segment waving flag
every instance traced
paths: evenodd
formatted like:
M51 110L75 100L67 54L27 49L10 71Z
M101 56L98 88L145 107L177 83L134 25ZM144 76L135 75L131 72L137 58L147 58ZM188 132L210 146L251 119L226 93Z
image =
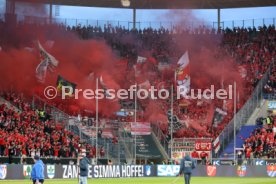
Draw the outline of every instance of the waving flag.
M218 152L220 149L220 142L219 135L213 142L213 146L215 153L219 153Z
M184 55L180 58L177 64L178 64L178 67L175 72L175 78L177 85L182 87L186 89L187 89L187 93L190 89L190 82L191 84L190 77L190 69L189 65L190 61L189 60L188 51L186 51Z
M38 40L38 46L40 51L40 55L44 61L46 58L50 64L56 67L58 66L59 61L53 56L45 50L42 46Z
M54 68L57 67L59 62L50 54L43 48L39 41L38 40L38 45L40 53L41 60L40 64L36 67L36 77L38 81L39 82L44 83L46 78L47 71L48 69L53 72Z
M41 63L37 66L36 71L36 77L39 82L44 83L46 78L47 69L49 64L48 60L45 60L41 61Z
M57 81L56 83L58 92L59 91L63 90L62 89L62 86L71 87L72 87L72 91L71 96L75 91L75 89L77 85L76 84L69 81L63 78L62 76L58 75Z
M227 115L227 112L220 108L216 108L214 112L213 119L212 123L214 127L217 127L219 123L221 123L226 115Z
M106 85L103 80L103 77L101 76L99 81L101 86L102 87L104 91L105 97L110 98L112 98L112 96L108 91L108 87L107 89Z
M139 56L138 55L137 62L138 63L144 63L147 59L147 58Z

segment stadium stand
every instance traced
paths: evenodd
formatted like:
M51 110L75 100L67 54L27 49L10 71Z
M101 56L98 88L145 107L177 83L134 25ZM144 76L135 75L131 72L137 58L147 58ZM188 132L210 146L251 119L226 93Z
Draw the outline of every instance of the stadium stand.
M220 30L209 29L206 27L202 27L192 30L184 30L177 28L170 30L162 28L158 29L130 30L120 27L113 27L107 24L103 30L99 27L83 27L79 26L73 27L66 27L62 25L53 25L53 27L57 27L62 30L78 34L81 39L90 39L103 40L119 53L121 57L127 61L128 70L131 70L137 59L138 54L141 49L153 49L152 57L161 62L166 63L172 62L173 59L180 56L185 48L182 50L175 48L174 37L184 35L198 38L207 36L218 37L223 39L221 46L213 53L220 55L228 54L234 58L236 62L237 68L241 68L246 71L246 77L244 77L244 98L239 100L238 105L238 109L242 107L265 72L272 66L270 79L264 89L267 93L273 93L275 76L274 62L275 62L276 31L274 26L266 26L255 28L239 28ZM38 114L31 108L29 104L24 102L18 97L8 95L4 98L11 102L23 112L19 113L12 110L8 110L3 104L1 110L1 129L2 133L1 142L1 151L2 155L9 155L9 153L16 155L25 154L29 156L38 152L43 156L66 157L75 156L81 147L79 137L75 136L70 132L59 132L64 127L53 126L50 120L46 118L46 114L39 118ZM197 101L192 101L184 111L179 108L179 101L174 101L174 112L176 112L176 117L183 121L188 120L201 121L206 118L207 110L213 105L223 108L223 101L213 101L212 103L202 102L199 106ZM174 138L187 137L208 137L215 139L221 132L233 117L233 110L229 108L226 115L223 120L217 127L204 125L202 130L182 128L174 134ZM10 47L19 46L19 43L10 43L8 37L4 36L0 43L3 49L7 49ZM167 113L171 103L170 100L160 102L165 114ZM95 155L95 148L87 144L82 145L90 152L93 158ZM8 34L5 23L1 21L0 28L4 34ZM128 42L124 43L120 41L130 37L134 38L136 41L132 43ZM165 135L169 135L169 127L160 127ZM23 24L18 24L17 29L25 29L31 25ZM25 137L31 131L36 133L32 135L34 140L29 140ZM154 78L149 81L154 84L161 82L159 79ZM170 87L171 81L164 81L164 86ZM103 146L100 152L100 156L104 157ZM44 25L35 25L40 29L44 29ZM145 104L138 102L142 109ZM14 147L14 143L20 143L18 147ZM36 140L39 137L44 137L43 140ZM6 138L12 137L11 141ZM67 109L60 108L66 112ZM255 135L258 137L260 131ZM153 69L153 71L158 73L158 71ZM26 43L31 42L27 39Z

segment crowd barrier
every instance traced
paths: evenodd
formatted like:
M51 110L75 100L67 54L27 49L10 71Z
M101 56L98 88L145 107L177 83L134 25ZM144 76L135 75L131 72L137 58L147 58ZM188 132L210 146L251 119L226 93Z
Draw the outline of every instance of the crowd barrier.
M141 177L174 177L179 173L180 167L179 165L90 165L89 168L88 178L118 178ZM244 165L240 166L221 166L209 165L211 166L198 165L193 171L193 176L208 177L276 177L276 165L260 166L248 166ZM78 169L77 165L45 165L45 179L71 179L78 178ZM0 179L5 180L16 180L29 179L31 174L32 165L15 165L0 165Z
M45 164L53 164L60 165L58 164L64 165L75 164L77 163L77 159L75 158L41 158L41 159L44 163ZM28 164L32 164L34 163L33 158L29 157L26 157L24 160L24 162L21 162L21 158L19 157L0 157L0 165L2 164L9 163L18 164L23 163ZM98 164L107 164L108 162L108 160L106 159L98 159Z

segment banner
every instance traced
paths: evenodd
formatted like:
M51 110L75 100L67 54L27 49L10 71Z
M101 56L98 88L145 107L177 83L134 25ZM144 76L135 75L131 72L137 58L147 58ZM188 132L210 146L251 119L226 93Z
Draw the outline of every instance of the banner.
M195 150L198 151L211 151L212 147L212 145L210 141L204 141L198 140L197 142L196 140L195 146Z
M268 110L275 110L276 108L276 101L269 101L268 100L267 105Z
M25 179L29 179L31 177L32 165L23 165L23 175Z
M211 143L211 139L208 138L204 139L185 138L176 138L173 140L172 151L173 149L172 158L178 160L182 159L185 155L190 154L194 151L197 151L200 156L200 153L204 151L209 155L211 155L212 147Z
M145 176L144 167L144 165L93 165L95 166L89 165L88 168L88 178L117 178L136 177L141 177ZM78 167L75 165L62 165L62 178L65 179L69 179L78 178ZM155 173L147 173L151 176Z
M72 90L71 94L73 94L77 85L69 81L65 80L62 76L58 75L57 81L56 83L58 92L59 91L63 90L62 89L62 86L71 87L72 87L73 90Z
M184 55L180 58L177 64L178 64L178 67L175 72L175 80L177 84L177 86L179 86L184 87L180 89L185 89L187 94L190 90L190 86L191 82L190 75L190 71L189 60L188 51L186 51Z
M144 63L147 59L147 58L139 56L138 55L137 62L138 63Z
M217 127L218 124L222 122L224 118L227 114L227 112L220 108L216 108L213 116L213 126L216 127Z
M180 165L88 165L88 178L120 178L143 177L174 177L178 174L180 169ZM214 177L265 177L267 178L272 177L276 178L276 166L272 165L266 166L248 166L244 165L240 166L222 165L211 165L207 166L203 165L197 165L195 169L191 172L193 176L207 177L205 176ZM78 165L58 165L45 165L44 173L45 179L78 179ZM25 180L26 181L30 179L30 174L32 169L32 165L19 165L14 164L10 165L0 165L0 180Z
M6 178L7 174L7 165L0 165L0 180L2 180Z
M180 165L157 165L157 176L177 176L175 175L179 174L180 169Z
M151 126L149 122L132 122L131 125L131 135L150 135L151 133Z
M214 152L217 153L218 153L218 152L220 149L220 143L219 136L218 136L213 143Z

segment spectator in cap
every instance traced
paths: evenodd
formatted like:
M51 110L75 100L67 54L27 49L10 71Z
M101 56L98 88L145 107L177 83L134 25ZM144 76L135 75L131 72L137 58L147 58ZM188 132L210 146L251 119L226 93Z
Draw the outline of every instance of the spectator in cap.
M32 169L31 175L31 179L33 182L33 184L43 184L44 182L44 164L38 155L35 155L34 157L34 161L35 163Z

